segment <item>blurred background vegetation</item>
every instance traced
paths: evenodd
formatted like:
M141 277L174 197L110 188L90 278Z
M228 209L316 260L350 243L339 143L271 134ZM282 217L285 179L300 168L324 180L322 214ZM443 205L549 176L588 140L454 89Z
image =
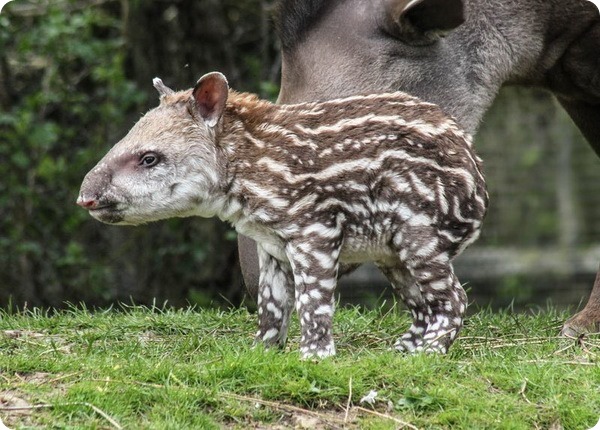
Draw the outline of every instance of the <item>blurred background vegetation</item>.
M218 220L180 219L135 228L107 226L96 221L74 204L83 176L144 112L158 103L150 80L157 75L169 86L179 89L189 88L202 74L216 69L226 74L232 87L275 100L278 89L280 60L273 22L275 0L16 0L8 4L0 15L0 306L61 306L67 301L103 306L119 301L146 303L169 301L172 305L239 304L245 295L237 261L235 232ZM504 90L483 124L475 144L484 160L491 196L491 207L481 240L459 261L458 272L481 303L490 299L536 304L552 297L557 304L575 304L590 290L600 256L600 162L550 95L539 91L512 89ZM384 284L367 268L358 273L343 294L346 300L367 303L381 293Z

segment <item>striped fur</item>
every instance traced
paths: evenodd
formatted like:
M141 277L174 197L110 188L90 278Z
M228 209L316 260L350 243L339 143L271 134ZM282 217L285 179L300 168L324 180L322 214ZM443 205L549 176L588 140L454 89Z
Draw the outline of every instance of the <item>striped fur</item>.
M487 195L478 157L473 153L470 137L436 106L402 93L360 95L326 102L276 106L249 94L230 91L224 112L216 128L206 127L195 113L191 91L163 94L160 106L146 115L84 180L80 199L93 195L103 204L92 215L105 222L134 224L174 216L218 216L258 242L261 271L258 301L259 325L256 340L267 345L285 344L290 315L294 306L300 318L302 334L300 347L303 357L323 357L335 354L332 332L334 293L340 265L373 261L387 277L412 314L414 323L395 345L398 350L446 352L460 330L467 305L466 295L452 269L452 259L477 238L487 206ZM157 186L145 170L144 183L137 183L130 170L121 184L117 179L124 158L152 150L166 161L155 166ZM112 184L97 178L111 176ZM101 199L109 194L109 204Z

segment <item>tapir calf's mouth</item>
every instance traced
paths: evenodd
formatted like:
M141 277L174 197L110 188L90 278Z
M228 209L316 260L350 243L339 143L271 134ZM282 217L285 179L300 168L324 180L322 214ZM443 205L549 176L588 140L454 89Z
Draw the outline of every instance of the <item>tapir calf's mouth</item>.
M124 217L123 213L123 209L118 208L116 203L112 203L97 207L89 210L90 215L94 218L102 222L110 224L115 224L123 221Z
M116 202L108 202L106 203L99 203L97 206L87 209L91 212L99 211L104 210L111 210L118 211L117 204Z

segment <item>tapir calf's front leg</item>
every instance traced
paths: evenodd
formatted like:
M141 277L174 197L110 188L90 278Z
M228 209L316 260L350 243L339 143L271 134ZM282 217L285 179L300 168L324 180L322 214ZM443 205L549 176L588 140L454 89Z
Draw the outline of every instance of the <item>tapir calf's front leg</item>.
M337 281L339 251L324 251L313 248L308 244L304 243L298 246L288 246L287 251L293 271L295 286L295 301L301 328L300 352L303 358L310 358L315 357L322 358L335 355L335 349L332 332L332 328L334 309L334 292Z
M260 265L260 276L257 300L259 317L259 329L256 335L256 343L262 343L266 346L277 345L283 347L286 341L290 315L293 308L293 299L294 281L291 268L287 262L281 262L270 255L259 246L258 249Z

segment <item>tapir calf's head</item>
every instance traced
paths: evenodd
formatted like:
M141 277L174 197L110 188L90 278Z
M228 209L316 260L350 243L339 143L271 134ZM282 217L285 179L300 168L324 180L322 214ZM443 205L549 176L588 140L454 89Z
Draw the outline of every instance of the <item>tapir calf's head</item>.
M160 105L144 115L122 140L115 145L85 177L76 203L88 210L93 217L105 223L134 225L166 218L192 216L213 216L214 212L211 206L218 193L223 175L222 169L218 163L219 153L216 142L217 129L227 100L228 88L225 77L215 71L202 77L193 90L175 92L164 85L160 79L154 79L154 85L160 94Z

